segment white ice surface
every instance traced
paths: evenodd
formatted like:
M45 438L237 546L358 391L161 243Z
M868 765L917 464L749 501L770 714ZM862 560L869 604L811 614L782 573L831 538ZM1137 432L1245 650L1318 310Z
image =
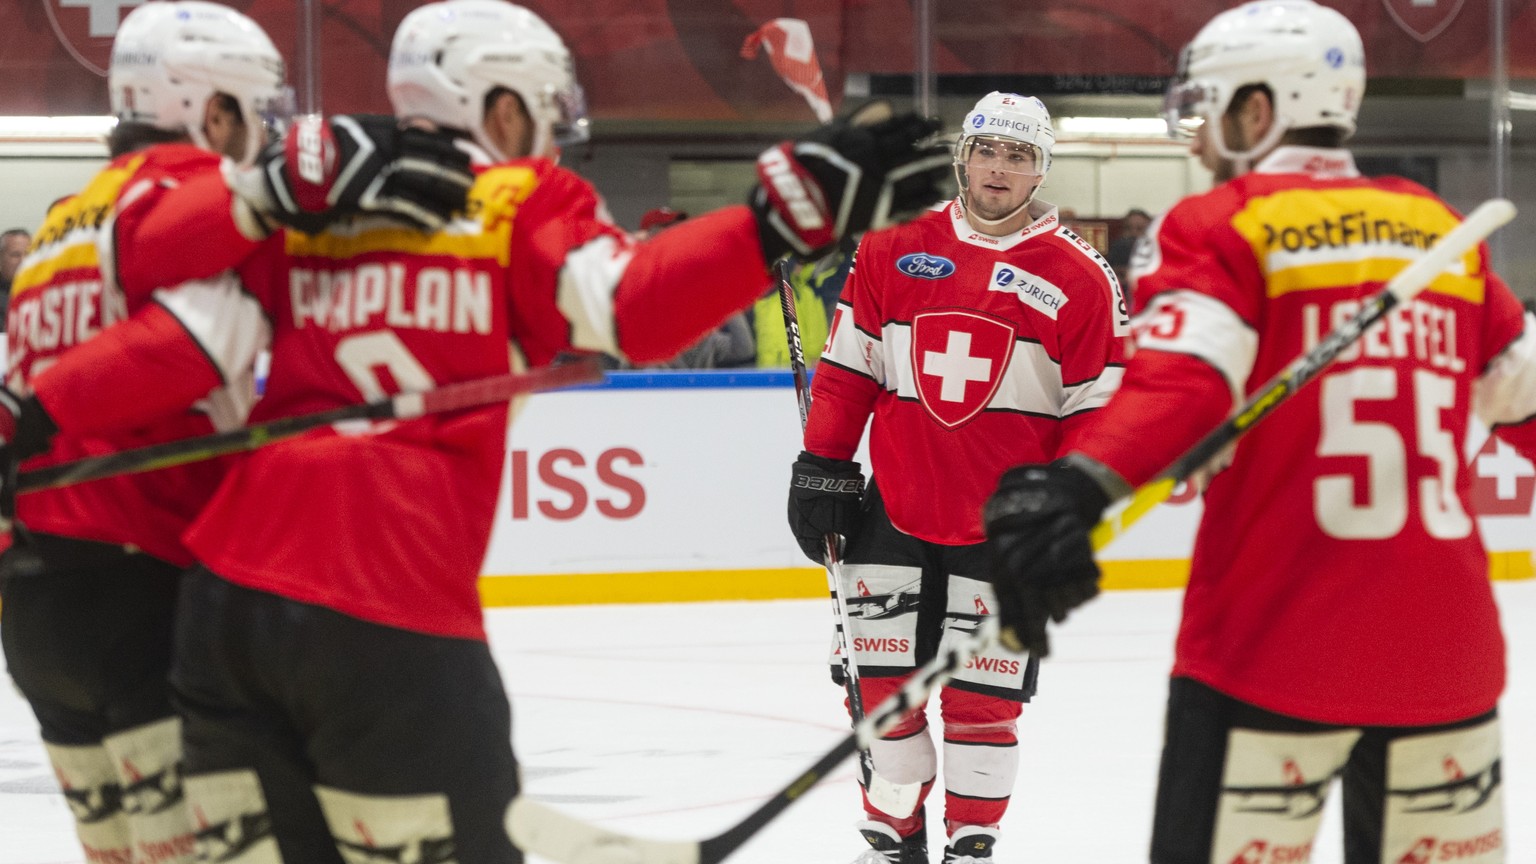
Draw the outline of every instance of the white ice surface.
M845 730L839 691L824 672L830 614L825 601L497 609L489 611L492 641L513 701L516 745L531 795L572 814L623 831L670 839L695 839L718 833L737 821L836 743ZM1056 655L1045 663L1038 696L1021 718L1021 777L996 850L999 863L1115 864L1145 861L1172 638L1180 592L1109 592L1055 631ZM0 688L0 864L74 864L83 860L26 707L9 687ZM1497 585L1510 645L1511 680L1504 702L1506 807L1511 864L1536 859L1536 660L1536 580ZM858 813L851 761L732 856L731 864L847 864L864 846L851 827ZM1340 862L1336 812L1331 804L1313 862ZM930 802L933 855L943 846Z

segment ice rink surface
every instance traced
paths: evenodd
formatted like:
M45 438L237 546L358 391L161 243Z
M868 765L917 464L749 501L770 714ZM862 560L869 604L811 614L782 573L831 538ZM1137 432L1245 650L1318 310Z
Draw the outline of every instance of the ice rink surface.
M494 609L488 612L492 641L513 701L516 746L523 760L529 795L617 830L668 839L699 839L731 826L835 744L846 729L839 692L825 674L831 612L826 601ZM1113 864L1145 861L1172 639L1181 593L1161 591L1107 593L1055 631L1056 655L1044 663L1039 694L1021 719L1021 777L996 850L998 863ZM0 695L0 864L74 864L83 860L26 707L8 686ZM1497 585L1510 652L1511 682L1502 706L1505 734L1505 796L1511 864L1536 861L1536 676L1536 580ZM851 761L728 859L735 864L848 864L863 847L851 825L858 813ZM1337 864L1341 859L1334 799L1313 862ZM937 813L929 808L933 857L943 848Z

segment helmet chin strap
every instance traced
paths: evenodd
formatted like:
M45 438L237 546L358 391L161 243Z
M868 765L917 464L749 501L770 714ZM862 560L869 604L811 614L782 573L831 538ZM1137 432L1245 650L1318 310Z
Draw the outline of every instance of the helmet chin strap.
M1248 173L1252 167L1252 163L1273 149L1287 130L1289 124L1283 119L1277 116L1259 142L1244 151L1234 151L1228 147L1223 132L1217 131L1210 136L1218 156L1233 163L1233 177ZM1220 117L1207 115L1206 124L1214 123L1213 130L1222 130Z

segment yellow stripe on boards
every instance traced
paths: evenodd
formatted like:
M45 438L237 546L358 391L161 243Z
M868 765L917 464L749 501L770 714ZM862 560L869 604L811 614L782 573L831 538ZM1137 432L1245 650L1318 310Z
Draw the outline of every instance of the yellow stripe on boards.
M826 571L810 567L802 568L559 574L481 576L479 587L482 603L488 607L802 599L818 599L827 597ZM1190 563L1187 559L1107 560L1101 562L1104 590L1182 589L1188 582ZM1496 581L1536 578L1536 553L1529 551L1490 552L1490 577Z

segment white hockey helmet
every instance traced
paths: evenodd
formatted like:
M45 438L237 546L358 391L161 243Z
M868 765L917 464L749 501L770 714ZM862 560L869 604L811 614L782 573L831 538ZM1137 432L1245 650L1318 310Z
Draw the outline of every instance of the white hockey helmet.
M954 152L954 169L962 208L968 206L966 167L974 155L991 150L1010 153L1019 167L1000 169L1039 177L1036 190L1049 171L1055 138L1048 109L1038 98L994 91L981 98L965 118ZM996 221L999 225L1027 206L1033 197L1034 192L1013 214ZM1000 160L993 165L1009 164Z
M534 123L533 153L543 153L551 142L562 145L582 142L589 136L584 95L575 77L571 55L560 36L534 12L503 0L444 0L417 8L402 20L393 40L388 70L388 92L397 117L426 119L445 127L469 132L479 144L499 159L526 155L503 153L490 141L484 126L485 99L496 88L508 89L519 97Z
M285 86L283 59L263 29L248 17L226 6L202 0L173 0L140 4L123 19L114 40L108 77L111 109L120 122L141 123L161 130L186 133L199 147L210 147L202 129L207 101L216 94L226 94L237 102L248 134L243 162L250 164L262 149L271 125L292 113L292 92Z
M1218 122L1239 89L1249 85L1266 85L1272 96L1276 123L1269 136L1245 154L1229 153L1219 134L1212 139L1223 156L1241 158L1266 152L1286 130L1314 127L1336 127L1347 136L1355 132L1357 113L1366 83L1364 48L1358 31L1342 13L1308 0L1256 0L1216 15L1182 51L1178 73L1165 98L1165 118L1171 134L1192 134L1204 122Z

